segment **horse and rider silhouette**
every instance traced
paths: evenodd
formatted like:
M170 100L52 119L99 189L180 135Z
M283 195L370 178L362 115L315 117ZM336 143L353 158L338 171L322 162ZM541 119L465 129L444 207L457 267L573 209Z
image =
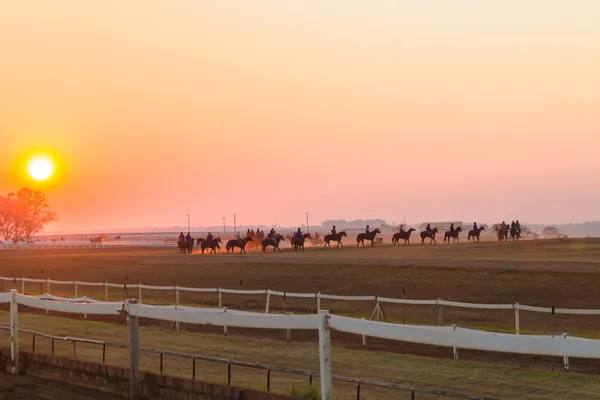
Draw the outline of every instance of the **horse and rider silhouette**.
M460 243L459 237L459 233L463 231L461 227L457 227L455 230L453 226L452 225L451 230L445 232L443 242L447 242L450 243L450 238L454 239L454 243Z
M290 240L290 244L293 246L295 251L304 251L304 246L305 242L307 239L311 239L311 237L310 233L304 233L306 234L296 235L292 236Z
M371 241L371 246L372 248L375 244L375 239L376 235L381 233L381 232L378 228L374 229L376 230L370 231L368 225L364 233L361 233L357 235L357 246L358 248L361 243L363 247L365 247L364 242L366 240Z
M235 247L240 248L240 253L246 253L246 247L249 242L253 242L253 241L252 237L248 236L242 239L232 239L227 242L226 247L227 253L227 255L231 249L233 255L235 252Z
M416 229L412 228L411 228L407 231L405 231L402 226L399 231L399 232L395 233L392 238L392 244L395 245L399 245L399 240L404 240L404 245L408 244L409 246L410 244L410 237L412 232L416 231Z
M485 230L485 227L481 226L482 227L476 227L468 232L468 241L472 240L470 239L472 238L474 243L479 243L480 239L480 235L483 230Z
M434 243L434 242L437 244L435 237L438 232L438 228L436 227L432 229L430 227L428 223L426 230L421 232L420 231L421 241L421 245L423 245L425 240L425 239L429 238L430 240L430 245Z

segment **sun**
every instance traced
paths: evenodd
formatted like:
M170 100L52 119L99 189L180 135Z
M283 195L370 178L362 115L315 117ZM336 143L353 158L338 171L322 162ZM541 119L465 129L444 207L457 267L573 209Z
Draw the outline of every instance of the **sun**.
M50 158L46 157L35 157L28 163L27 168L28 173L31 178L37 181L45 181L51 178L54 174L55 170L55 166L53 162Z

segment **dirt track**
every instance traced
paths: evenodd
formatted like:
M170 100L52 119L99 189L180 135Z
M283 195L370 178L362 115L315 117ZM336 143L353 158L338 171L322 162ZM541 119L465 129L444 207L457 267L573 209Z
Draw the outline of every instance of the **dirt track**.
M119 396L76 386L60 382L52 381L26 375L11 375L4 373L0 373L0 400L54 400L61 399L78 400L122 400L125 398Z
M426 246L397 247L383 246L373 248L315 249L303 253L191 256L173 254L173 249L115 250L45 250L0 252L0 276L46 277L62 280L101 281L172 285L253 289L272 289L280 291L401 297L405 287L407 298L420 299L443 298L447 300L487 303L513 303L570 308L600 308L597 293L600 282L600 239L573 240ZM532 333L559 334L566 332L571 335L597 337L600 333L600 319L583 316L554 315L521 312L521 329ZM514 314L510 311L445 308L443 324L483 329L514 331ZM562 368L562 359L556 359L460 350L460 358L485 362L558 369ZM447 358L451 357L451 349L369 339L368 349ZM436 324L438 309L426 306L410 306L388 305L385 311L393 321L400 322L403 314L406 323ZM322 301L322 307L336 313L369 318L374 305L367 302ZM315 300L272 298L271 311L315 312ZM224 306L264 311L265 296L242 296L224 295ZM216 304L216 295L184 293L181 298L183 304ZM600 372L600 361L571 360L572 370L584 372ZM360 337L334 333L333 338L335 346L360 348ZM144 291L144 301L173 303L173 293ZM246 331L230 329L231 334L283 339L282 332ZM316 336L310 333L293 332L293 340L316 341ZM103 299L103 294L91 288L81 288L79 294ZM188 330L221 333L222 328L189 326ZM110 294L113 299L125 297L125 293L116 289ZM40 294L40 287L33 285L26 290ZM70 288L58 288L66 295L73 295Z

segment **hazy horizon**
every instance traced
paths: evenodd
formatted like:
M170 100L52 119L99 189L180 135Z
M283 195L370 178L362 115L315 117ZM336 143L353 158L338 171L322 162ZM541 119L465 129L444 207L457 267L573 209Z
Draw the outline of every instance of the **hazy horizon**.
M400 222L464 220L488 222L517 219L525 222L554 224L598 220L600 162L595 161L600 143L600 23L600 2L549 0L479 2L474 0L406 2L388 0L316 2L152 1L133 0L126 2L25 0L0 3L0 35L4 36L0 86L0 196L25 186L44 191L60 220L48 228L54 231L97 230L143 226L185 226L190 212L193 225L218 226L235 212L238 225L275 224L294 227L305 223L309 211L311 224L330 219L381 219ZM23 158L42 148L57 159L56 176L44 183L34 183L24 173Z

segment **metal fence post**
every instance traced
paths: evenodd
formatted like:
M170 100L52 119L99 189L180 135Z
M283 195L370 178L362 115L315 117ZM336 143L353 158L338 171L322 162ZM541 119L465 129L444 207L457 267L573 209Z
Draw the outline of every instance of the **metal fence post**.
M567 373L570 369L569 361L569 357L568 356L564 356L563 359L564 368ZM567 339L567 333L563 333L563 338L566 339Z
M443 326L444 320L444 307L442 304L438 304L438 313L439 311L438 320L438 324L439 326ZM438 301L443 299L440 298L436 299L438 300Z
M268 314L269 314L270 304L270 290L269 288L266 292L267 296L266 298L266 302L265 313Z
M139 322L137 316L131 316L129 310L129 305L138 303L136 300L127 300L127 311L130 317L129 324L130 348L130 389L129 400L135 400L139 398L140 391L139 380L140 345L139 336Z
M11 349L11 374L19 374L19 350L18 339L19 335L18 326L18 315L17 292L15 289L11 289L10 316Z
M319 348L320 370L321 394L322 400L333 400L332 370L331 361L331 346L330 339L329 312L326 310L319 310Z

